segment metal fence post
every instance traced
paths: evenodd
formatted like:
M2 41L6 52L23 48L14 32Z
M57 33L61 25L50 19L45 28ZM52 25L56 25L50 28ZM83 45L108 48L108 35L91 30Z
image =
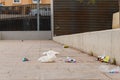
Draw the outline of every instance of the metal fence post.
M118 0L119 12L119 28L120 26L120 0Z
M40 5L40 0L37 0L37 31L41 30L40 29L40 15L39 17L40 11L40 7L39 3Z
M51 0L51 28L52 40L54 36L54 6L53 2L55 1Z

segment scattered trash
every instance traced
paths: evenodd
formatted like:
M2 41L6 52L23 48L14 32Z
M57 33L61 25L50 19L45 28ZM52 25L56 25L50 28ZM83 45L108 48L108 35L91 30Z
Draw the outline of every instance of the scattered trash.
M28 61L30 61L26 58L23 58L22 60L23 62Z
M101 55L103 56L98 56L97 59L99 61L108 63L110 61L110 57L109 56Z
M58 52L56 52L52 50L48 50L50 51L43 52L43 55L46 55L41 57L38 59L40 62L46 62L44 63L49 62L54 62L56 59L57 58L56 55L60 53Z
M119 66L113 69L109 70L109 73L120 73L120 67Z
M104 62L108 63L110 59L110 57L109 56L105 56L104 60L103 58L103 62Z
M98 56L97 60L100 61L104 59L105 57L105 55L101 55L103 56Z
M101 65L99 68L100 71L110 73L120 73L120 67L119 66L115 68L111 69L110 68L109 66L105 65Z
M64 48L69 48L69 46L65 45L64 44Z
M48 55L40 57L38 60L41 62L54 62L56 58L56 57L53 53L52 55Z
M53 54L56 55L60 53L52 50L50 50L42 53L44 55L51 55Z
M76 63L76 60L72 58L68 57L67 57L65 61L65 62L72 63Z

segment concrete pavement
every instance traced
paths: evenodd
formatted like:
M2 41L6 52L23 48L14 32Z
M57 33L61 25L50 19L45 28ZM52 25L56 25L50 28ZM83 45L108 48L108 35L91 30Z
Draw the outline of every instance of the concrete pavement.
M102 63L98 61L96 61L96 58L88 55L77 50L72 48L63 48L63 45L62 45L50 40L27 40L23 41L19 40L1 40L0 43L0 80L120 80L120 73L112 73L104 72L104 68L108 67L111 69L116 67L116 66L105 63ZM41 57L43 52L49 50L53 50L61 53L57 56L57 57L56 61L53 63L40 63L38 60L39 57ZM65 63L65 58L68 56L76 59L77 62L75 63ZM24 58L25 57L29 59L29 61L23 62L22 63L22 58Z

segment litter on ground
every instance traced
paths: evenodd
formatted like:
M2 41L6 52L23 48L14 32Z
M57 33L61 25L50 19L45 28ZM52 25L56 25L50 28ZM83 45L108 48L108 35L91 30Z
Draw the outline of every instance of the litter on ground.
M68 45L64 45L64 48L69 48L69 46Z
M98 56L97 59L99 61L108 63L110 61L110 57L109 56L101 55L103 56Z
M107 65L101 65L99 68L100 71L110 73L120 73L120 67L118 66L114 68L109 69L111 68Z
M109 56L105 56L104 60L103 58L103 62L104 62L108 63L110 59L110 57Z
M52 50L50 50L42 53L44 55L52 55L50 54L58 55L60 53Z
M115 68L114 68L109 71L109 73L120 73L120 67L119 66Z
M22 61L22 62L29 61L27 58L23 58Z
M65 62L72 63L76 63L76 60L70 57L67 57L65 61Z
M44 63L51 62L55 62L56 58L57 58L56 55L60 53L58 52L56 52L52 50L50 50L42 53L44 54L42 55L46 55L41 57L37 60Z

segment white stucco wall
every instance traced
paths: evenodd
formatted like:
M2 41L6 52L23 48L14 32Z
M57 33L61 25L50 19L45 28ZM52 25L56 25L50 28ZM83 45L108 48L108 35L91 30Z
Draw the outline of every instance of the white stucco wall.
M111 59L115 57L117 62L117 64L119 64L120 66L120 29L114 29L110 30L106 30L102 31L91 32L76 34L69 35L57 36L53 38L54 41L64 44L68 45L73 47L84 51L88 53L90 53L92 51L94 54L96 56L105 54L110 56L111 58Z

